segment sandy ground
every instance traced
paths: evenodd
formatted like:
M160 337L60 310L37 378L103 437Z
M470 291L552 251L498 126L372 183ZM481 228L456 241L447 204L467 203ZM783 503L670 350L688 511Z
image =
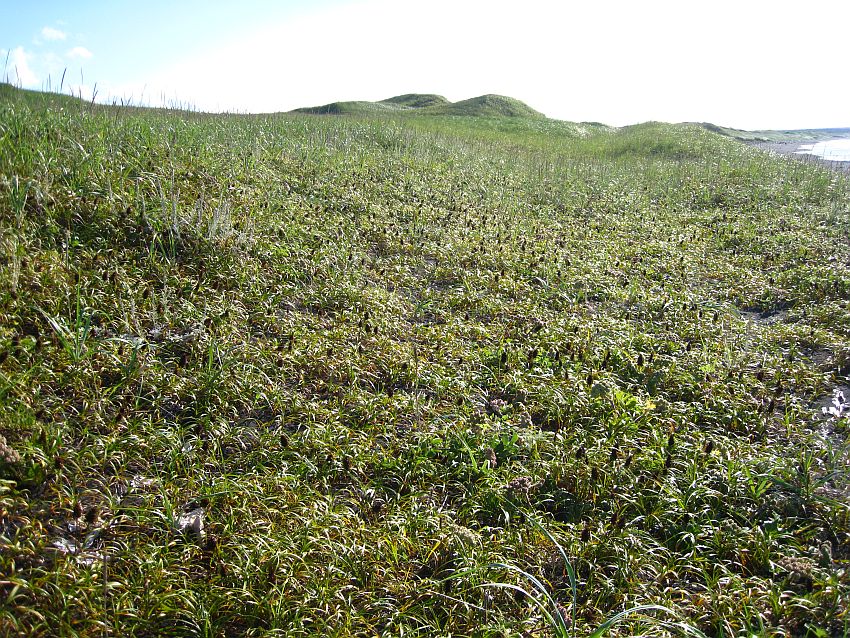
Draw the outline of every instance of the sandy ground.
M800 146L806 144L814 144L819 141L825 140L811 140L809 141L779 142L749 142L750 145L784 155L788 155L805 162L817 163L850 174L850 162L824 160L812 155L804 154L795 154Z

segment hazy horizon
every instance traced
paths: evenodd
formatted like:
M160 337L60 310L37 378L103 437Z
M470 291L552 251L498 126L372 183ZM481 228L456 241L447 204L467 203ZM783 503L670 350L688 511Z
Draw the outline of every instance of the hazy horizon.
M28 89L57 90L64 71L64 88L90 100L96 85L98 101L126 100L153 106L184 104L204 111L275 112L339 101L375 101L406 93L437 93L453 102L489 93L513 96L552 118L574 121L596 121L619 126L651 120L707 122L746 130L850 127L850 86L834 81L844 73L842 29L850 17L850 6L828 0L801 7L762 2L675 3L658 1L640 5L611 1L589 7L547 2L529 2L521 10L501 2L431 3L425 7L378 0L326 0L308 3L254 0L211 8L196 0L173 5L157 0L142 7L83 2L74 7L51 1L20 7L0 1L7 19L0 27L0 53L6 61L3 79Z

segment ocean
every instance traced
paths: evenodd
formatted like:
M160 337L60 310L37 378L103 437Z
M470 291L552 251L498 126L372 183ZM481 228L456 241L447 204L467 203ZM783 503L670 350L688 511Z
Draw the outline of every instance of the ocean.
M836 161L850 162L850 139L838 139L811 144L805 144L800 146L795 153L813 155L825 160Z

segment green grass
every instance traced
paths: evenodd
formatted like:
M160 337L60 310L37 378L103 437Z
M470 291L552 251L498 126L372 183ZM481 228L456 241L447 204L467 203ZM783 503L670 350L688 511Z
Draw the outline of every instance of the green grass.
M434 114L445 115L472 116L497 117L520 117L543 118L542 114L517 99L498 95L489 94L453 103L432 107L428 110Z
M443 116L448 115L470 117L499 118L543 118L543 115L522 102L513 98L490 94L453 103L438 95L426 94L406 94L377 102L359 101L336 102L320 106L296 108L293 113L302 114L325 115L373 116L377 114L395 114L410 116L436 115Z
M850 137L850 128L803 129L791 130L768 130L748 131L719 126L712 124L702 124L707 130L731 137L740 141L751 142L812 142Z
M593 635L616 617L611 634L833 636L847 632L850 588L846 417L823 422L815 403L845 381L850 367L849 180L817 166L775 157L693 125L648 124L621 129L532 118L224 116L102 106L0 86L0 615L0 635L332 635Z
M401 105L413 108L419 108L451 104L444 96L432 94L405 94L384 100L381 102Z
M293 113L298 114L327 115L363 115L367 116L382 113L402 112L411 107L386 101L380 102L358 101L342 101L314 107L304 107L293 110Z

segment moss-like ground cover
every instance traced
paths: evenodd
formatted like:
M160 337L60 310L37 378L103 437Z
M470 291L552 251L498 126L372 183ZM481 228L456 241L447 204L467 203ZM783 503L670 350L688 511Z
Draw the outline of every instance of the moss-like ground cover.
M846 407L839 396L828 419L817 403L845 382L850 366L849 179L815 166L768 155L695 126L648 124L618 130L539 119L223 116L100 107L3 88L0 94L0 499L0 635L163 635L588 635L620 611L639 605L665 606L626 617L611 633L803 636L843 635L848 626L850 538Z

